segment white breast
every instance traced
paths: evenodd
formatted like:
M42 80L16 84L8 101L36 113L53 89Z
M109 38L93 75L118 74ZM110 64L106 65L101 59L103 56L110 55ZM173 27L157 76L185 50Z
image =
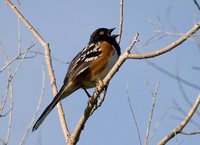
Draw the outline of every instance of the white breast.
M116 49L115 50L114 46L112 46L114 51L113 50L113 54L111 54L111 56L109 60L108 59L108 63L106 67L103 71L99 77L101 79L103 79L114 65L117 61L118 59L118 55Z

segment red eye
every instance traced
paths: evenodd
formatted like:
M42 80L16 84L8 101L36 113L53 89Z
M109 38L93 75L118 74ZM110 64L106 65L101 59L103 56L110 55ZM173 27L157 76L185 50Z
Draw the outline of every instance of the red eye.
M99 31L101 32L98 34L103 35L106 33L104 31Z

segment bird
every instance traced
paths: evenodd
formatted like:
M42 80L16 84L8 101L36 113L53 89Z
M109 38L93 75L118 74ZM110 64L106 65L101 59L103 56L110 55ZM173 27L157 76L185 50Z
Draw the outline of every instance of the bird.
M73 59L70 63L65 77L62 86L55 97L54 97L52 101L46 108L38 119L35 123L32 129L32 131L33 131L37 130L47 116L51 112L58 102L70 95L74 92L79 89L83 89L89 98L90 96L86 89L92 88L95 87L98 80L102 80L107 74L116 62L121 54L121 50L119 45L116 40L116 39L119 35L115 34L111 34L115 28L107 29L109 28L98 28L91 34L90 39L88 43Z

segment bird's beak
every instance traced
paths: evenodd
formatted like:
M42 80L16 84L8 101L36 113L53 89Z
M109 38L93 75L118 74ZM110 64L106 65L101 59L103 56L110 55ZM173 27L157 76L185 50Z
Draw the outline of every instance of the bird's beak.
M112 35L112 37L116 38L120 35L119 34L116 34Z
M108 34L111 35L112 31L116 29L114 28L112 28L108 30Z
M116 30L114 29L116 28L112 28L108 30L108 34L114 38L116 38L120 35L116 34L111 35L112 31Z

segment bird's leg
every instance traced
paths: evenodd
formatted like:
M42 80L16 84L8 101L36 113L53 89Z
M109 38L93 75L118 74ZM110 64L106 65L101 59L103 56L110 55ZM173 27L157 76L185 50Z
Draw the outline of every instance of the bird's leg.
M97 104L97 102L96 104L94 99L84 87L83 89L87 95L89 99L88 100L88 105L94 104L95 103L96 106Z
M88 97L89 99L91 96L88 91L84 88L82 89L84 90Z
M100 96L100 93L99 95L97 99L97 100L96 100L94 100L93 95L92 97L84 87L83 89L89 98L88 103L88 105L94 104L95 106L94 107L96 108L98 104L97 105L98 101L96 101L101 97ZM102 87L106 87L104 89L104 92L107 88L107 86L104 86L103 81L101 79L97 79L96 84L96 92L99 92Z

